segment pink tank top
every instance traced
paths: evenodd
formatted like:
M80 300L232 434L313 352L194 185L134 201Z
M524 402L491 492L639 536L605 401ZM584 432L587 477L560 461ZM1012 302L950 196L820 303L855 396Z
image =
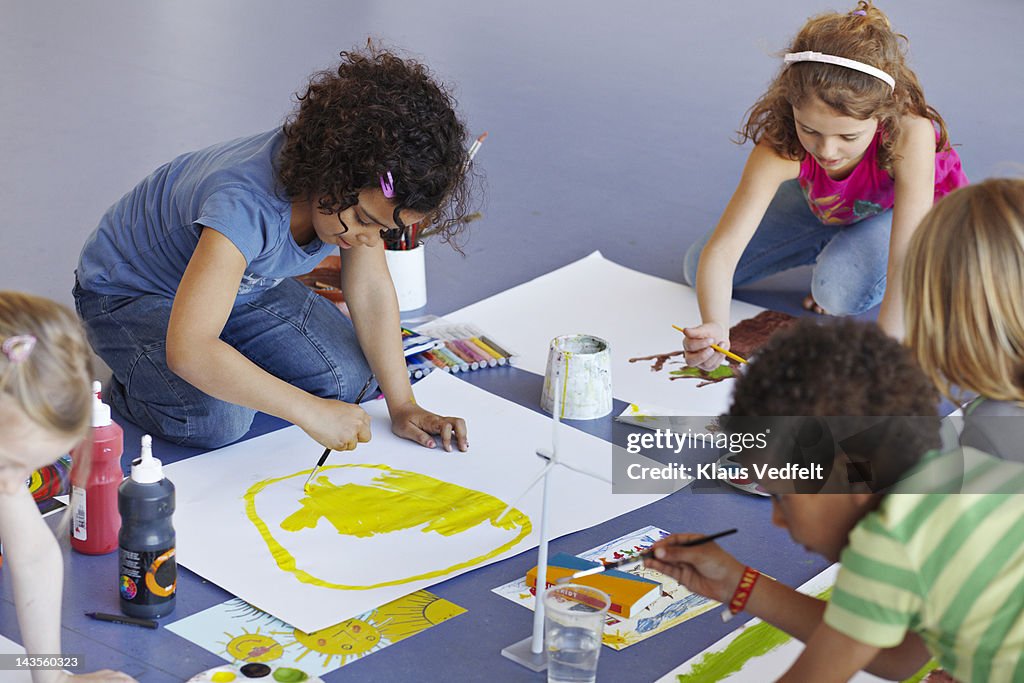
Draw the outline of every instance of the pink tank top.
M812 155L807 154L801 163L798 180L811 211L823 224L849 225L892 208L894 203L894 181L885 170L878 167L877 154L882 131L879 130L860 161L849 176L842 180L832 180ZM934 202L956 189L969 183L961 167L961 161L956 151L949 146L944 150L936 153L935 160Z

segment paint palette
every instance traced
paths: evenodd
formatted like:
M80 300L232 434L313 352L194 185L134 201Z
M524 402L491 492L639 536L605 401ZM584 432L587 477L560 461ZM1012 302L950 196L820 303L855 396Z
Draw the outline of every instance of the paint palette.
M321 678L309 674L299 669L291 667L273 667L263 663L251 662L240 666L226 665L213 668L203 672L189 679L188 683L244 683L251 680L260 679L268 683L272 681L280 683L323 683Z

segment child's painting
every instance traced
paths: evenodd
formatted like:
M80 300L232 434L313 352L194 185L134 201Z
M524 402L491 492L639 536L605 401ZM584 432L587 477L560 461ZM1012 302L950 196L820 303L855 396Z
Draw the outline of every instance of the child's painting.
M702 652L659 679L657 683L760 683L777 679L790 668L803 650L803 644L778 629L758 619L752 619ZM839 565L834 564L801 586L798 591L827 600L837 576ZM862 672L849 679L854 683L880 682L884 679ZM923 681L935 664L931 663L916 676L904 683ZM938 683L938 679L931 679L930 683Z
M223 658L235 666L253 663L302 671L311 676L320 676L426 630L467 611L457 605L426 591L417 591L380 607L315 632L305 633L237 598L232 599L170 624L167 629Z
M517 354L517 366L542 376L545 372L549 344L556 335L589 334L609 341L612 357L612 391L615 398L646 407L651 415L677 415L700 416L721 414L727 408L732 384L726 381L697 389L696 382L667 381L665 373L651 373L647 363L630 363L629 359L651 355L652 350L680 350L683 336L671 326L697 325L701 318L694 288L635 271L607 260L597 251L581 260L445 316L447 322L474 325L508 345L508 351ZM731 309L733 323L752 317L765 309L734 300Z
M730 350L742 358L749 359L777 332L790 326L796 321L796 317L778 311L764 310L751 318L743 320L731 327L729 332ZM738 377L740 372L739 363L729 359L719 367L711 371L685 365L682 349L676 349L668 352L630 358L629 363L638 363L650 362L650 370L656 373L666 369L668 380L691 379L698 380L697 387L702 387Z
M385 401L364 403L373 420L372 440L353 451L332 453L306 490L304 484L323 449L297 426L284 429L166 466L165 473L177 488L177 509L174 516L179 563L275 617L307 633L359 615L416 590L536 546L543 487L537 486L516 502L546 463L536 455L537 448L550 448L553 420L470 385L446 373L433 373L416 385L419 404L467 419L471 448L467 453L430 450L391 434ZM613 495L610 484L560 466L549 475L553 492L549 527L552 538L585 528L658 500L662 494ZM611 479L612 445L566 425L560 429L559 457L574 467Z
M620 570L662 583L661 596L653 603L633 616L628 618L609 613L606 618L602 641L604 645L616 650L621 650L704 613L720 603L693 593L670 577L637 564L623 566ZM581 558L593 561L609 562L636 555L670 534L655 526L648 526L578 554ZM493 589L495 593L532 610L535 603L535 593L528 587L524 577Z
M680 380L698 389L709 387L723 383L731 394L731 383L724 381L738 378L742 372L742 367L736 361L730 360L711 371L686 366L680 346L681 340L677 339L675 348L667 352L628 358L629 362L647 367L651 372L670 382ZM789 326L796 321L796 317L778 311L763 310L752 317L742 320L730 328L730 349L742 358L749 359L777 332ZM619 421L655 429L660 428L671 428L672 424L659 420L659 416L671 416L679 413L660 405L633 402L617 417ZM706 413L693 413L700 416Z

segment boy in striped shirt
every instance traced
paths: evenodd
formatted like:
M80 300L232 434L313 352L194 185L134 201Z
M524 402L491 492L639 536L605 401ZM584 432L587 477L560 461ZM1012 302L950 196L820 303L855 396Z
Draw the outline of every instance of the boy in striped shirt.
M828 475L820 481L759 479L773 497L773 520L804 547L842 564L830 602L803 595L745 566L714 543L689 548L670 545L697 536L680 533L660 541L647 565L675 578L690 589L723 602L733 614L746 610L808 644L803 653L780 681L846 681L860 669L898 681L916 674L933 657L959 681L1024 681L1024 494L1024 466L969 449L938 452L937 393L903 347L873 325L848 320L822 326L806 319L772 339L737 383L726 425L730 431L756 432L772 426L769 448L745 454L747 465L773 466L821 464ZM773 416L845 416L813 418L777 418Z

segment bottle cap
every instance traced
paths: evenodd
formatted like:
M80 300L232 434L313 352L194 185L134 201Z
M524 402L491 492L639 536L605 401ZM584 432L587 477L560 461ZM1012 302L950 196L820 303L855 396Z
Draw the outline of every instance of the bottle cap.
M150 435L143 435L141 442L141 452L140 457L132 462L130 478L137 483L155 483L164 479L161 461L152 455L152 440Z
M93 396L94 394L91 427L100 427L112 424L110 407L101 401L101 384L98 380L94 380L92 386Z

